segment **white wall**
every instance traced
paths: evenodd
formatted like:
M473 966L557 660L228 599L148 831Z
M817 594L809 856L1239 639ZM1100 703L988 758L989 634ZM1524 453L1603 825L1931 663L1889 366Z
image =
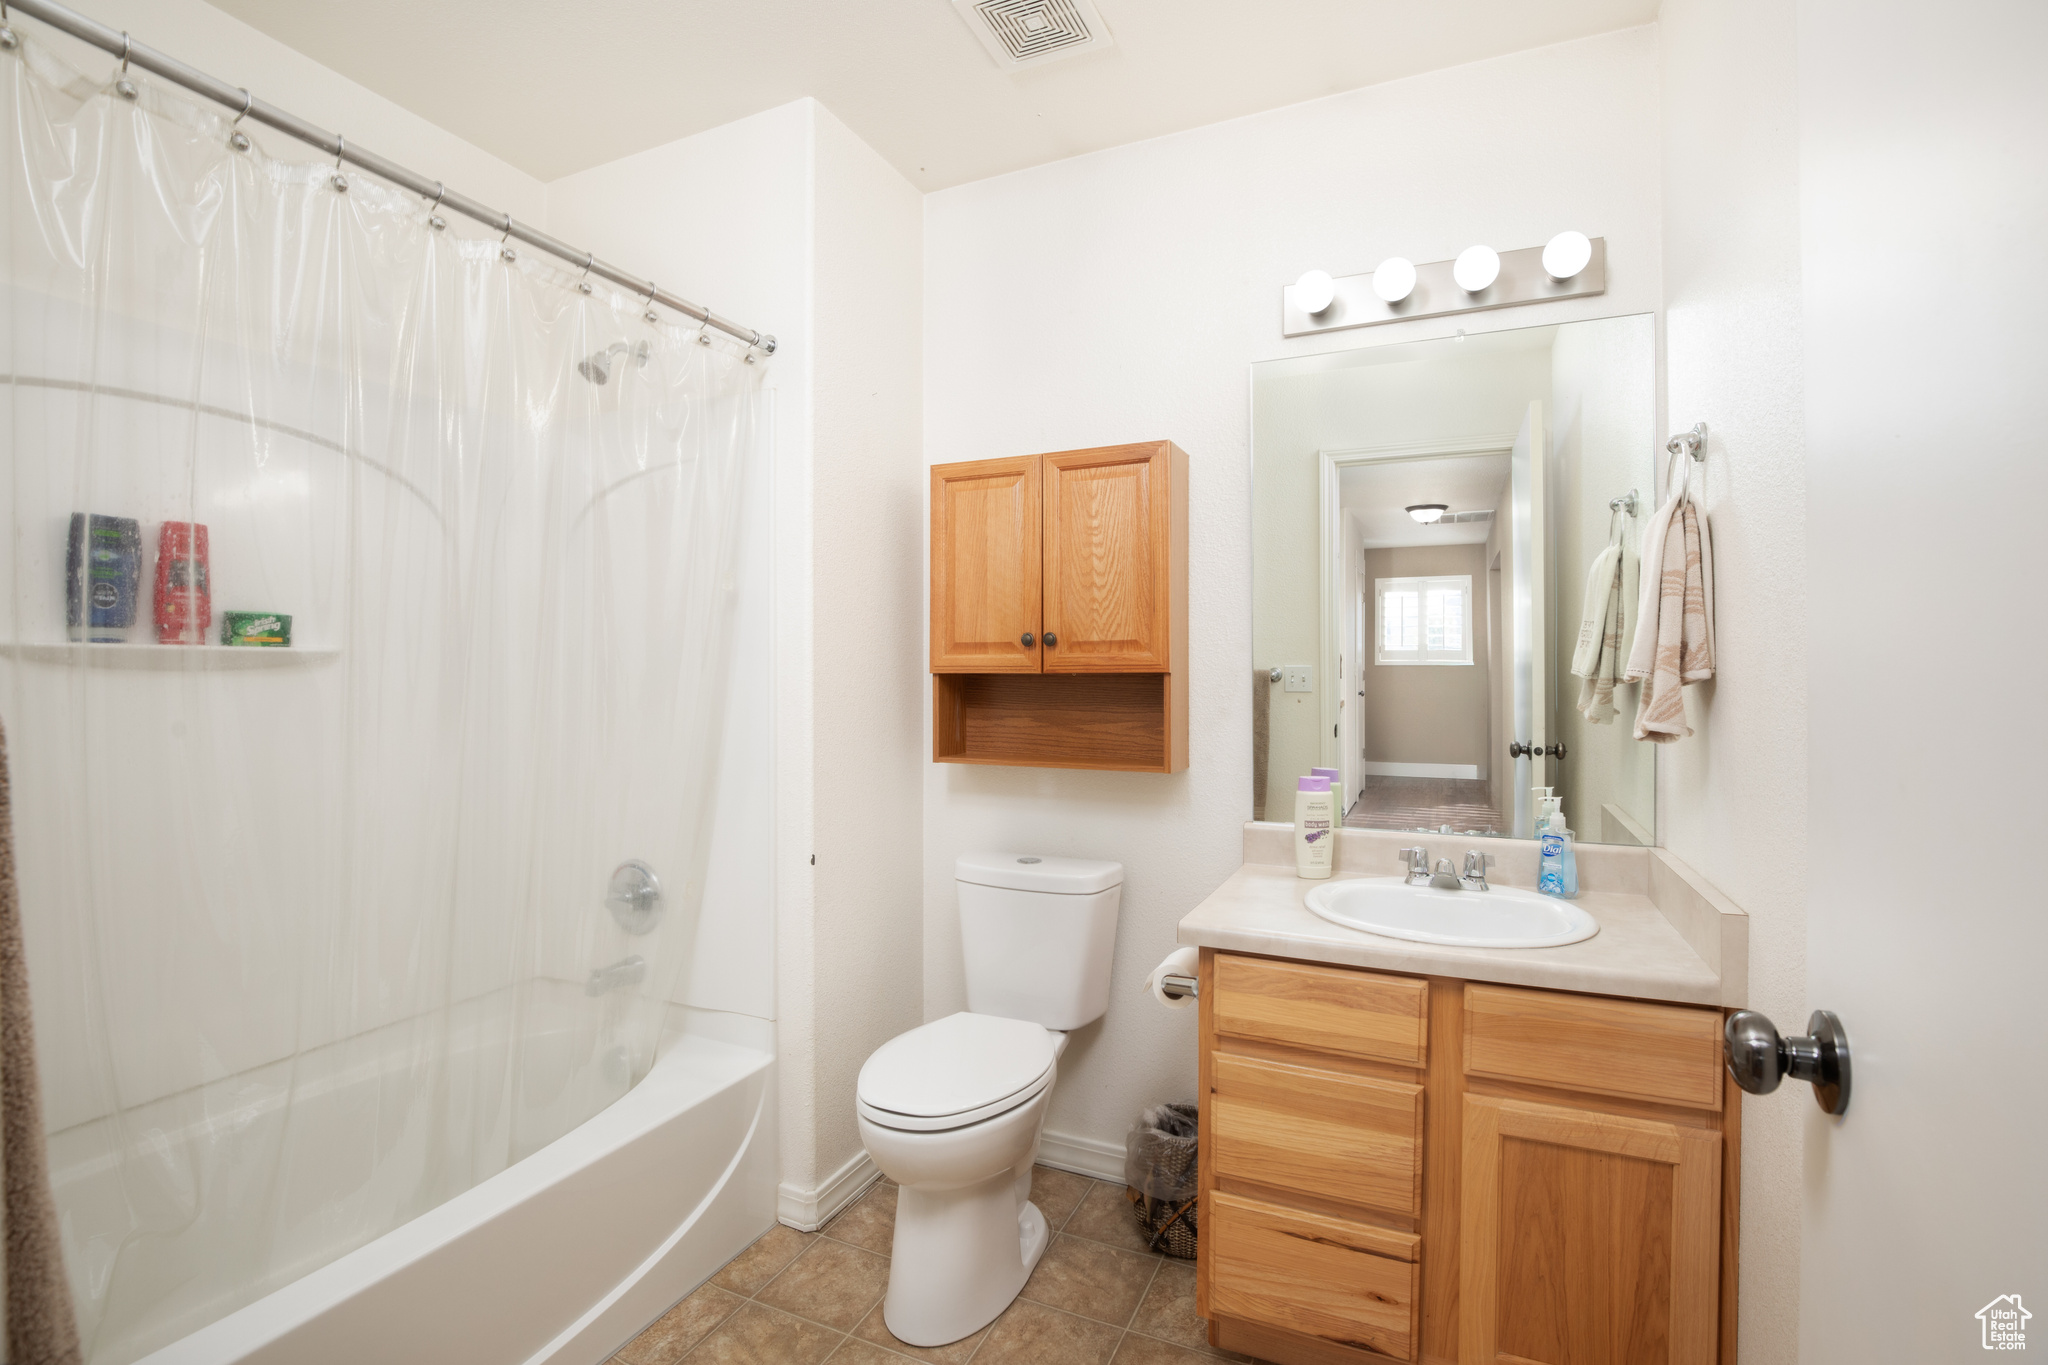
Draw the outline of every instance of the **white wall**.
M955 856L972 848L1020 848L1121 860L1127 868L1110 1013L1069 1048L1048 1122L1047 1155L1075 1164L1119 1162L1123 1136L1145 1101L1194 1093L1193 1012L1165 1012L1139 993L1143 975L1173 944L1175 923L1239 865L1239 826L1250 810L1250 493L1247 463L1247 364L1262 358L1655 309L1660 301L1656 32L1642 28L1448 70L943 191L926 199L925 456L934 463L1164 437L1190 453L1191 766L1176 777L931 765L925 777L925 1015L935 1017L963 1007L952 877ZM1568 225L1608 238L1611 286L1606 296L1291 342L1278 336L1279 289L1305 269L1362 272L1387 255L1442 260L1480 239L1504 248L1539 243Z
M785 1170L785 1217L810 1188L828 1205L870 1173L856 1126L855 1080L868 1055L888 1039L923 1022L920 786L927 734L915 680L924 672L926 647L922 561L925 468L920 449L923 195L819 105L814 122L814 331L817 348L813 493L815 665L812 681L815 750L809 785L815 809L814 1006L814 1164L811 1174Z
M1657 810L1659 840L1750 914L1749 1003L1786 1027L1805 1022L1807 677L1806 485L1802 412L1798 170L1792 10L1769 0L1665 0L1659 27L1663 70L1666 426L1673 430L1708 420L1713 434L1703 474L1716 563L1717 679L1686 692L1695 737L1661 748ZM1739 1343L1745 1365L1798 1359L1801 1127L1812 1104L1780 1094L1744 1104Z
M1982 0L1940 7L1802 0L1797 9L1809 541L1805 672L1810 695L1806 866L1780 869L1808 897L1806 1004L1839 1011L1855 1047L1855 1097L1840 1123L1797 1101L1806 1159L1784 1164L1794 1198L1805 1194L1797 1355L1808 1363L1985 1358L1975 1313L1998 1295L2022 1295L2034 1354L2048 1337L2048 1181L2039 1136L2048 1120L2048 1007L2040 984L2048 950L2048 897L2041 888L2039 794L2048 746L2039 716L2048 651L2043 625L2040 510L2048 500L2041 434L2048 428L2048 262L2041 250L2048 219L2048 10L2034 0ZM1877 1308L1878 1286L1899 1286L1904 1305Z

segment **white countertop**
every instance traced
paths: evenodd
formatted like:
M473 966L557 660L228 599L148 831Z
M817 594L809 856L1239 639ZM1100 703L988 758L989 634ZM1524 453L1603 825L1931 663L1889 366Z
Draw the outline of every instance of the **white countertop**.
M1556 947L1520 949L1459 947L1406 941L1348 928L1316 916L1304 903L1309 890L1325 882L1297 878L1292 865L1249 861L1178 924L1179 944L1309 961L1543 988L1710 1005L1740 1002L1746 982L1724 982L1722 972L1700 955L1650 896L1622 890L1585 891L1573 902L1597 920L1601 931L1590 939ZM1393 869L1364 866L1332 877L1383 876ZM1257 841L1262 852L1271 840Z

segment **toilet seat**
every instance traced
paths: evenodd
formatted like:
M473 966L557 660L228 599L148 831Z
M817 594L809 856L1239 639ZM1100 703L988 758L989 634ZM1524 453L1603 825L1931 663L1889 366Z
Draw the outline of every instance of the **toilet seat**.
M902 1034L875 1051L863 1067L857 1083L856 1105L861 1115L881 1127L914 1132L932 1132L960 1128L1005 1113L1031 1100L1050 1085L1063 1038L1030 1021L961 1012Z

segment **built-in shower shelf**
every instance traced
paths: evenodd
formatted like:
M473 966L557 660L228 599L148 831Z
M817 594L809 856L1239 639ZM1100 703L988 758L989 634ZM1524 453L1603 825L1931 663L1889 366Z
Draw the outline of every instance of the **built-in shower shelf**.
M0 656L36 662L141 669L186 669L209 671L214 669L280 667L324 662L340 655L338 649L204 645L168 645L145 643L9 643L0 643Z

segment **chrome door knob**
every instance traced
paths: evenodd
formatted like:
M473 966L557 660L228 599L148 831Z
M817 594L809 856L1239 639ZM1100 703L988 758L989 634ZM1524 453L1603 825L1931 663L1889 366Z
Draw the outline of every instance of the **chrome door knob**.
M1807 1036L1781 1037L1772 1022L1759 1012L1743 1010L1730 1015L1723 1026L1729 1072L1744 1090L1758 1095L1772 1092L1784 1076L1813 1083L1816 1101L1824 1112L1838 1116L1845 1112L1850 1096L1851 1065L1849 1043L1838 1016L1829 1011L1815 1010L1809 1019Z

